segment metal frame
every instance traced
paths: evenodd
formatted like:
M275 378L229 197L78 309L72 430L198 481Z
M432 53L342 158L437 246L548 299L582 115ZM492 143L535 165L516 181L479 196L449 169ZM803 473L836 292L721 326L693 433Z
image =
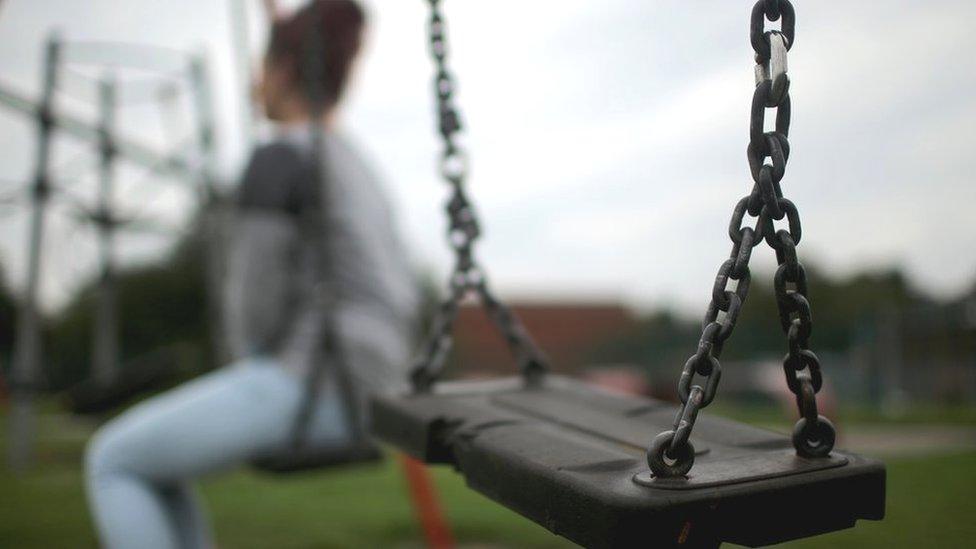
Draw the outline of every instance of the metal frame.
M210 248L218 246L214 215L217 194L214 170L214 124L210 93L206 85L206 67L201 56L190 56L170 50L136 45L95 42L73 43L63 41L57 32L52 32L47 40L44 57L41 96L36 102L0 82L0 104L33 118L37 125L37 150L30 202L31 214L28 241L28 262L25 288L19 307L11 382L13 407L10 419L9 465L14 472L24 472L31 460L34 427L33 396L41 385L39 366L43 350L39 332L38 293L43 267L42 255L47 207L52 197L51 146L56 131L96 145L99 161L99 192L97 209L85 213L84 220L97 226L101 272L97 294L93 349L93 378L98 385L107 386L116 378L119 370L118 323L113 272L113 239L122 222L114 212L111 198L117 161L125 160L156 174L199 184ZM56 110L54 104L60 75L68 62L91 64L107 63L120 67L148 69L157 73L180 72L189 81L193 96L197 127L195 140L201 152L200 169L187 160L183 150L163 154L148 145L117 135L114 120L118 104L118 85L109 79L99 80L98 122L93 124L69 113ZM220 268L208 264L208 293L212 300L219 300ZM215 328L221 327L219 301L210 307ZM111 57L111 48L121 48L126 55Z
M32 191L30 231L28 238L28 257L27 280L18 316L12 375L12 411L10 420L9 453L8 459L12 470L20 472L26 469L31 459L33 440L33 390L38 382L37 367L40 359L41 347L36 301L40 277L41 259L45 212L49 196L49 160L54 123L52 108L61 50L60 40L55 34L48 38L45 50L41 101L33 111L37 124L37 150Z

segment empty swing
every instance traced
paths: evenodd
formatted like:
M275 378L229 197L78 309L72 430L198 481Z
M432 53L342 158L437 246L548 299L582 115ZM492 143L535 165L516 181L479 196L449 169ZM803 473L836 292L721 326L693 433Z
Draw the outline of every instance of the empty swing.
M698 348L685 365L677 388L682 405L676 417L671 403L613 394L549 372L545 358L513 313L494 296L472 250L479 235L478 221L465 191L466 161L456 138L461 126L453 100L454 80L446 65L445 25L438 0L430 0L430 49L436 66L435 87L440 133L444 144L439 171L452 190L447 206L450 243L456 255L447 298L441 305L412 376L412 394L374 398L370 409L373 433L422 461L453 465L472 488L562 536L587 547L716 546L725 541L752 546L774 543L851 527L859 519L881 519L884 514L885 470L881 462L834 449L834 427L817 412L816 394L822 383L819 361L808 345L812 325L804 270L795 253L802 233L797 208L783 194L780 186L789 152L790 97L785 58L794 41L795 14L789 0L759 0L751 12L751 42L758 60L748 155L754 186L735 206L729 231L734 250L718 271ZM714 398L721 373L719 356L734 327L749 288L751 251L764 241L775 250L779 265L774 280L781 324L789 342L784 367L788 386L796 396L801 417L791 438L721 418L697 416ZM482 382L437 382L451 342L451 330L462 298L476 295L508 344L521 371L521 376ZM775 131L764 131L765 109L776 108ZM781 31L765 31L765 22L782 18ZM773 222L785 219L788 229L776 229ZM743 223L747 214L757 220L752 228Z

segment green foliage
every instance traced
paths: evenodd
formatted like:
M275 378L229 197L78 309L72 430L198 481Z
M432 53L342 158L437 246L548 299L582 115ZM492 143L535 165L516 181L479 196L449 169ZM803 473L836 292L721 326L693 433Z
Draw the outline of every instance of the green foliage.
M879 317L908 308L934 305L911 287L903 274L898 270L864 273L848 279L835 280L824 276L818 269L807 267L809 291L814 317L814 333L812 341L818 352L846 352L861 338L872 336L863 332L872 329ZM653 373L665 369L676 370L694 350L701 331L700 319L680 318L669 312L655 312L643 318L636 329L592 352L593 359L603 362L628 362L647 365ZM749 295L734 332L723 352L723 359L734 360L781 356L785 351L785 340L780 327L771 273L753 273ZM708 295L703 293L703 311Z
M137 359L162 348L177 346L190 351L181 354L191 364L183 364L181 369L199 372L211 366L211 329L207 319L203 255L205 247L199 231L193 231L165 257L156 262L124 269L115 274L117 292L122 368ZM97 280L91 280L59 315L47 322L45 362L47 378L53 389L67 388L85 379L89 375L92 340L94 303Z

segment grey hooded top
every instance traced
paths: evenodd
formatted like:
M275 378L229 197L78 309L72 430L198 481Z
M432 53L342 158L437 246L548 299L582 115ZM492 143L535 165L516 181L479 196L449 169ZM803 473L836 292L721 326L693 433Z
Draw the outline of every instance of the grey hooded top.
M298 375L306 375L314 361L323 360L321 345L325 306L329 306L351 378L365 392L385 391L405 386L416 313L419 305L418 284L394 227L392 211L377 178L347 141L333 132L326 132L321 156L323 180L319 193L314 192L315 176L309 128L286 133L280 139L255 149L241 184L229 253L225 297L228 343L235 358L270 356ZM308 223L302 224L304 208L317 193L321 199L322 235L309 235ZM326 257L328 276L320 274L317 261ZM326 256L321 255L320 245L328 249ZM329 295L327 304L320 296Z

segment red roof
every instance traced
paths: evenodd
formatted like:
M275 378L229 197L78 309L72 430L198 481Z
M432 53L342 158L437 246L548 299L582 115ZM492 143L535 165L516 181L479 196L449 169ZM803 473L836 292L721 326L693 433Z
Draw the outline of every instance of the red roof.
M510 303L511 308L521 320L531 335L551 360L554 370L567 373L579 371L590 362L592 352L602 345L617 338L634 327L636 321L634 315L619 303L561 303ZM455 354L465 375L511 373L515 367L504 340L479 305L466 305L460 309L455 335Z

